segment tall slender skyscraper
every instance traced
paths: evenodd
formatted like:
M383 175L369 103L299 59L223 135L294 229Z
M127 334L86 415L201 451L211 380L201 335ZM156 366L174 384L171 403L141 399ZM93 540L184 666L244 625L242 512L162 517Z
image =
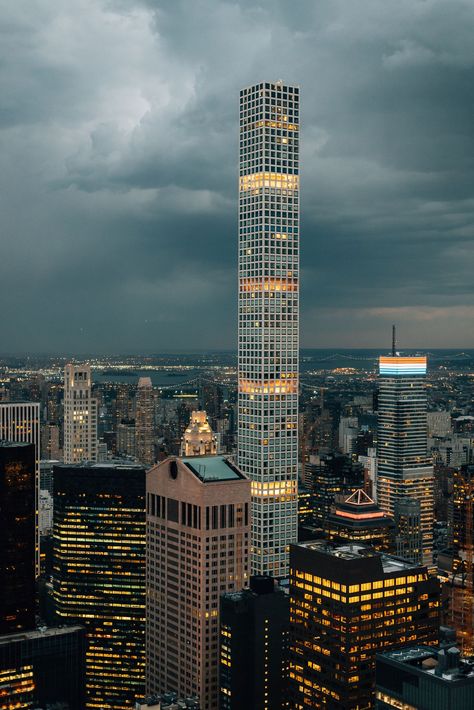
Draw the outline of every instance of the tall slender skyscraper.
M67 364L65 368L64 389L64 463L71 464L97 460L97 402L92 396L91 367L87 364L78 365Z
M140 377L136 397L136 455L141 464L152 466L155 460L154 453L154 396L151 378L147 377Z
M299 88L278 82L261 83L242 90L240 94L239 263L239 374L238 466L252 479L252 570L254 574L264 574L280 577L288 573L289 544L297 540L297 468L298 436L299 260Z
M403 357L395 354L388 357L379 357L379 375L378 470L377 481L378 503L381 508L394 517L396 510L396 501L407 498L419 499L422 536L422 560L425 565L432 566L433 556L434 488L433 467L427 451L427 400L425 380L427 365L426 357Z

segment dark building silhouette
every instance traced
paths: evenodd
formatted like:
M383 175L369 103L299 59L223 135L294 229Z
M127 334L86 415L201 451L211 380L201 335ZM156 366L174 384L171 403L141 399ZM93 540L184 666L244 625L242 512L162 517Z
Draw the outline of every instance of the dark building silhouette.
M395 500L394 511L394 516L396 532L396 554L401 557L415 563L421 563L423 554L422 545L422 523L421 516L420 501L414 498L404 497Z
M87 643L86 658L87 692L86 708L108 708L112 710L129 710L135 700L144 697L145 652L145 468L140 465L109 462L101 464L59 465L54 468L53 584L53 594L56 616L59 623L82 623L86 628Z
M36 514L35 501L36 471L35 444L0 441L0 635L34 628L35 618L35 528Z
M286 690L285 686L287 667L289 603L288 595L276 586L274 580L269 577L251 577L250 588L236 593L224 594L221 598L220 655L220 710L281 710Z
M298 486L298 526L309 526L313 524L314 506L313 499L314 495L312 490L304 488L300 483Z
M306 480L310 479L313 492L314 520L315 524L324 525L338 496L352 493L363 485L364 479L364 473L362 464L353 462L347 455L330 455L321 457L319 463L305 463L306 473Z
M85 701L85 637L84 628L76 626L67 628L41 629L19 634L11 634L0 637L0 708L12 709L57 707L63 710L83 710Z
M381 510L374 501L361 489L359 489L336 504L326 520L325 529L327 539L338 544L357 543L371 546L380 551L389 552L394 552L394 520Z
M360 545L334 546L324 542L305 542L290 547L290 638L289 699L292 710L320 709L335 710L360 710L373 707L375 688L375 656L377 651L391 650L410 644L435 642L439 624L439 585L437 579L429 576L426 568Z

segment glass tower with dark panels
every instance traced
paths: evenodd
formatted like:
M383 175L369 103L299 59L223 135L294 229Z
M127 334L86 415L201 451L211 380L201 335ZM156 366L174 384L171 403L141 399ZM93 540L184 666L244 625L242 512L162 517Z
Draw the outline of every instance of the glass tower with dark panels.
M85 699L85 635L83 627L75 626L49 629L43 628L18 634L10 634L0 637L0 710L20 710L34 708L56 708L56 710L83 710Z
M299 310L299 88L278 82L258 84L240 91L239 263L239 373L238 461L240 468L252 479L252 573L282 577L288 574L289 544L297 539L298 382Z
M35 533L36 575L39 575L40 567L39 540L39 504L40 474L39 470L40 458L40 402L0 402L0 440L15 442L33 443L35 447Z
M427 451L427 405L426 380L427 362L426 357L405 357L396 356L380 357L379 366L378 438L377 449L378 462L377 485L377 501L380 507L393 517L396 512L396 502L407 497L419 500L422 535L422 562L431 567L433 563L434 485L433 465Z
M0 441L0 635L33 629L35 622L35 513L36 461L34 444Z
M145 665L145 491L145 469L140 465L108 462L103 464L57 465L54 470L53 587L54 606L59 623L82 623L86 628L86 707L115 710L127 710L144 695Z

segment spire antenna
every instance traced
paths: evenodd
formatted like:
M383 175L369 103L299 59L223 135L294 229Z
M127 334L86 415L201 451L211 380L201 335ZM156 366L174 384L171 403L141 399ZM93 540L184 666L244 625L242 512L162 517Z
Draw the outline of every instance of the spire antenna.
M394 323L392 326L392 356L395 357L396 355L396 327Z

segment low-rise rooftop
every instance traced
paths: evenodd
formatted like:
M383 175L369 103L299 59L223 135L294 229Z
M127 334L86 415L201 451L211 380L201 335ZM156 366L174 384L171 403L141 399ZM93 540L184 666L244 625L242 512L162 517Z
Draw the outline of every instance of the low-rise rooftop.
M64 635L83 629L84 628L78 625L76 626L46 627L41 627L32 631L13 633L0 636L0 646L8 644L26 641L30 641L36 639Z
M380 655L381 660L385 659L414 669L418 672L432 676L445 681L454 682L469 678L474 682L474 662L472 658L462 658L459 650L455 645L445 648L437 648L421 645L388 651Z
M214 482L221 482L233 480L245 479L244 474L240 472L238 468L227 458L220 456L204 456L202 457L186 457L181 459L184 464L203 482L207 483Z
M421 565L408 561L404 559L375 550L371 547L365 545L352 543L350 544L332 544L322 540L309 540L311 541L299 542L294 546L309 550L313 550L321 554L341 560L353 561L364 559L370 559L379 560L382 566L382 570L384 574L405 573L415 569L419 570Z

